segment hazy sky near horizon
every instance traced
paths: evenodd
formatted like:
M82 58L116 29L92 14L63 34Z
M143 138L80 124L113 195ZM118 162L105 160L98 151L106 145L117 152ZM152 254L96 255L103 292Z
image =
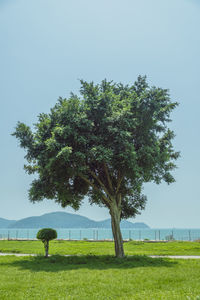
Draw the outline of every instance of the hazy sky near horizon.
M79 93L79 79L98 82L105 78L118 82L133 83L139 74L146 75L149 83L158 87L169 88L172 100L178 101L180 105L172 115L173 122L170 126L174 129L176 136L174 142L176 149L181 151L181 157L177 162L178 168L174 173L177 182L169 186L165 184L157 185L151 183L144 185L144 192L149 199L146 208L141 214L130 221L142 221L153 227L167 227L200 228L200 193L199 189L200 149L200 101L199 97L200 77L200 1L196 0L111 0L107 1L81 0L68 1L64 0L0 0L0 95L1 109L0 113L1 135L0 160L0 181L1 185L0 202L0 217L11 219L18 219L34 215L39 215L49 212L63 210L52 201L46 200L41 203L32 204L28 200L28 188L33 177L28 176L23 169L25 152L18 146L17 140L11 136L18 120L30 125L37 121L38 114L42 112L49 112L50 108L55 104L59 96L68 97L70 92ZM86 200L81 208L77 213L96 220L101 220L109 217L108 210L89 205ZM65 212L73 212L72 208L64 208Z

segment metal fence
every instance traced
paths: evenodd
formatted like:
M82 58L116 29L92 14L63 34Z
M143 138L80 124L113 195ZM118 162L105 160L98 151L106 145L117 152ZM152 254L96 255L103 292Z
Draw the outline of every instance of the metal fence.
M126 229L122 229L122 235L124 240L136 240L143 241L147 240L162 241L170 240L189 241L200 240L200 229L142 229L144 230L136 229L132 230ZM73 240L113 240L113 237L111 229L70 229L61 228L56 229L58 234L58 239ZM39 229L0 229L0 239L5 239L9 240L11 239L22 240L20 239L31 240L36 239L36 236Z

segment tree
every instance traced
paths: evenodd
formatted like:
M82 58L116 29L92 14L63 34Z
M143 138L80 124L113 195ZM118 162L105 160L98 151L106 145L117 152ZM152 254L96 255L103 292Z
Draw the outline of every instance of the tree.
M27 150L26 158L29 163L23 167L30 174L35 173L39 176L32 182L29 192L29 197L32 202L40 201L45 198L53 199L63 207L70 206L78 210L84 197L88 196L90 203L107 207L110 211L112 228L115 244L115 252L117 257L124 257L123 243L120 228L120 219L133 217L145 208L146 198L142 193L143 183L152 181L158 184L163 180L169 184L174 181L171 171L175 168L174 162L180 154L174 151L172 144L174 133L167 126L171 112L178 104L170 101L168 90L154 87L149 87L145 77L139 76L136 82L132 86L119 84L103 80L100 84L88 83L81 80L80 98L72 93L68 100L60 98L49 114L40 114L33 130L23 123L18 122L14 135L19 139L21 147Z
M57 234L56 230L49 228L44 228L40 230L39 230L37 234L37 239L43 240L41 241L44 243L45 253L45 257L48 257L49 245L49 241L57 238Z

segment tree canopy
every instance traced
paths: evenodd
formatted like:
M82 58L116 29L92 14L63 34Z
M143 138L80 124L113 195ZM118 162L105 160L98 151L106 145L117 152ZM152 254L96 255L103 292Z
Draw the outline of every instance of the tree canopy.
M145 208L146 198L142 193L143 183L152 181L158 184L163 180L169 184L174 181L171 171L176 167L175 162L179 155L174 149L172 143L175 134L168 127L171 112L178 104L171 101L168 90L149 86L145 77L139 76L136 82L132 85L125 85L104 80L99 85L81 80L80 96L71 94L69 98L60 98L49 114L41 113L33 130L23 123L19 122L13 134L19 139L21 147L25 148L27 152L26 157L28 163L24 167L29 174L36 173L38 177L33 180L29 192L29 197L32 202L40 201L45 198L54 200L62 205L62 207L70 206L79 210L83 197L88 196L90 203L105 206L109 209L111 216L113 233L115 241L122 239L118 224L121 218L133 217ZM122 241L115 248L117 256L123 256Z

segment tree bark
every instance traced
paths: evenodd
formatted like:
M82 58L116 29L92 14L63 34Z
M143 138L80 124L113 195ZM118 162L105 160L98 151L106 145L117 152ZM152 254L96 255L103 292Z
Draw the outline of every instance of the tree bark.
M49 241L45 241L44 245L45 249L45 256L47 259L48 255L49 245Z
M111 220L112 230L114 239L115 247L115 253L116 257L121 258L123 258L125 255L124 256L123 241L120 226L120 216L121 212L116 203L112 203L114 204L110 207Z

